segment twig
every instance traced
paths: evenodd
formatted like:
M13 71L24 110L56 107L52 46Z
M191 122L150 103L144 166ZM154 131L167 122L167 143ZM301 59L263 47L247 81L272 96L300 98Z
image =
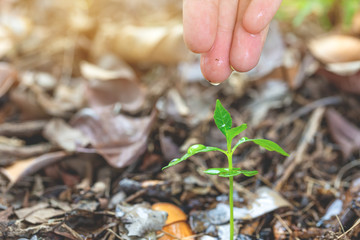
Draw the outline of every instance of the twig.
M303 161L303 157L307 149L310 142L313 138L316 133L321 121L325 111L325 108L321 107L322 108L317 108L312 114L299 143L296 151L296 155L294 161L292 161L282 176L278 181L275 188L279 192L283 186L299 164Z
M81 235L71 228L66 224L62 224L61 226L65 228L69 233L77 239L82 240L84 239L82 238Z
M115 236L119 239L122 239L122 237L120 236L111 229L108 229L106 230Z
M360 166L360 159L356 159L358 160L354 160L343 166L339 171L334 181L334 188L338 190L340 190L339 189L341 185L341 180L345 173L351 169L352 168L357 167L355 166Z
M341 221L338 216L337 214L336 217L337 221L338 221L343 233L345 232L345 230Z
M142 189L136 192L128 197L123 201L126 203L128 203L139 197L143 195L147 192L147 189L145 188L143 189Z
M0 124L0 135L15 137L14 136L20 137L31 136L36 135L41 133L48 121L46 120L35 120L37 121L32 121L16 123L6 123Z
M275 217L287 231L290 235L291 237L293 234L293 232L288 225L281 217L279 214L274 214ZM298 239L297 237L296 239Z
M317 100L306 105L300 108L296 111L293 113L283 121L280 122L280 125L283 126L288 124L292 122L302 116L305 115L315 109L329 105L333 105L338 104L342 101L342 98L338 96L334 96L330 97L327 97Z

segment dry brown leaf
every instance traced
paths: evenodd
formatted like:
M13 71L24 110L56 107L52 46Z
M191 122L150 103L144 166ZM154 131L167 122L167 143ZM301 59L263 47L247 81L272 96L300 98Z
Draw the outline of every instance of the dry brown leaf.
M78 129L74 129L63 120L61 119L53 119L48 122L43 132L44 137L48 139L52 143L59 146L63 149L69 152L74 152L78 146L83 147L90 143L89 139L80 131Z
M14 83L16 79L16 71L13 66L12 66L9 64L4 62L0 62L0 97L7 93L10 88ZM0 45L1 47L1 42Z
M22 87L18 87L16 88L10 92L10 99L19 109L21 113L21 119L26 120L43 119L47 117L47 115L43 109L42 109L38 103L34 94L34 93L30 92L29 90Z
M354 150L360 149L360 129L353 124L348 121L344 118L337 111L329 108L326 112L326 118L329 125L330 132L334 140L340 147L343 154L344 158L348 158Z
M116 68L116 70L110 70L86 62L82 62L81 67L81 71L83 76L88 79L87 98L90 106L95 107L112 105L117 103L121 103L121 108L129 112L136 112L142 107L145 101L145 97L146 93L144 88L137 82L135 74L131 68L125 64L116 62L112 63L106 62L107 67Z
M44 88L43 88L38 85L34 85L30 86L31 91L35 94L38 104L49 114L53 116L61 117L65 117L70 115L74 111L78 110L83 105L84 101L84 97L85 85L81 81L77 81L73 80L71 86L63 85L58 85L55 90L53 97L47 93Z
M150 116L139 118L132 118L120 114L116 115L111 108L98 108L96 109L84 109L72 118L71 124L76 128L80 130L89 138L92 145L108 162L111 166L119 168L127 166L133 163L146 149L146 143L151 126L155 119L156 114L154 111Z
M28 208L24 208L14 211L17 216L20 220L24 220L32 224L36 224L48 222L48 218L49 219L56 216L63 215L65 212L62 210L55 209L53 208L49 208L49 204L41 202L36 205Z
M189 55L189 51L186 47L183 40L183 32L181 24L170 26L156 26L150 27L130 25L122 26L118 25L110 27L106 26L102 31L105 36L113 36L109 44L114 47L114 51L120 55L125 61L135 63L147 62L148 63L156 63L173 64L187 59Z
M356 61L360 60L360 39L352 36L333 34L335 35L329 35L321 37L314 39L309 42L308 46L311 52L317 59L326 64L328 63L332 63L347 62Z
M26 72L28 73L21 75L19 86L11 92L11 100L20 108L23 119L39 119L47 117L49 115L60 117L68 117L73 112L81 108L85 101L84 93L85 91L85 82L80 79L74 79L67 85L61 83L56 85L55 81L50 74L40 73L38 74ZM53 90L51 95L49 90Z
M0 25L0 58L6 55L14 46L14 42L11 36L11 32L4 26Z
M10 187L14 185L19 179L23 177L31 174L41 169L46 166L54 163L62 159L67 156L67 153L63 151L58 151L60 152L47 153L42 155L38 157L22 160L17 161L12 165L5 168L0 169L0 172L6 176L9 180L10 181L9 186Z
M354 93L360 93L360 83L359 79L360 73L360 39L355 37L344 35L329 35L315 39L313 39L308 45L308 46L313 56L325 64L324 67L319 67L318 73L322 75L342 90Z

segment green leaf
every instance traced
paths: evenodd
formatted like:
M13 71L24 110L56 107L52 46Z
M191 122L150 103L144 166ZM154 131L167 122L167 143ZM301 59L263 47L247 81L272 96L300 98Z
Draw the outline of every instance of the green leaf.
M254 171L245 170L241 170L241 173L246 176L249 177L253 176L259 173L257 172L259 171L254 170Z
M187 153L180 158L173 159L173 160L169 162L167 166L163 167L162 170L175 165L198 153L202 152L219 151L225 154L227 153L222 149L216 147L206 146L205 146L201 144L196 144L189 147L189 148Z
M236 151L234 150L241 144L245 142L253 142L258 145L264 148L269 151L274 151L284 156L289 156L289 154L282 149L279 145L275 143L270 140L264 139L249 139L245 137L242 137L232 149L232 151Z
M231 143L234 137L236 137L238 135L247 128L247 124L241 124L241 125L230 129L226 131L226 134L227 142Z
M241 170L235 169L226 169L226 171L223 171L219 174L217 175L220 177L231 177L243 174L241 172Z
M224 168L210 168L206 170L203 172L210 175L216 175L220 174L223 169Z
M222 105L219 99L217 99L214 114L214 120L216 125L221 132L226 136L226 131L230 129L231 129L232 123L232 119L230 114Z
M285 156L289 156L289 154L282 149L279 145L269 140L263 139L250 139L246 141L251 141L260 146L264 148L269 151L273 151L277 152L282 155Z
M221 177L230 177L240 175L242 174L249 177L252 176L256 175L258 172L259 171L253 171L243 170L239 168L234 168L230 170L229 168L211 168L204 171L204 173L211 175L217 175Z

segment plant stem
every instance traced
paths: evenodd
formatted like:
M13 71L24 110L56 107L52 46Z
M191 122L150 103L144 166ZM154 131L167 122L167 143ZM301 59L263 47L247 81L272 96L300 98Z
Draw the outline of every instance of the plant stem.
M234 236L234 225L233 208L233 177L229 177L229 197L230 213L230 240L233 240Z
M229 197L230 215L230 240L233 240L234 238L234 225L233 206L233 176L229 177ZM231 148L231 143L229 144L228 142L228 151L226 155L227 155L228 161L228 167L230 171L233 169L232 164L232 156L233 152Z

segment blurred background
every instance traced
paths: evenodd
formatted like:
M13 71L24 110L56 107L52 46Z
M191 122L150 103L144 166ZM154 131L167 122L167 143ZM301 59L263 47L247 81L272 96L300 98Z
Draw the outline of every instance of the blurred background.
M0 0L0 167L0 220L9 224L12 220L27 220L25 225L14 225L8 236L17 237L49 236L53 228L36 231L28 226L48 224L48 220L60 215L56 221L68 221L64 214L79 207L80 202L88 208L72 214L96 222L95 226L109 226L92 215L107 210L116 212L118 222L110 229L126 239L126 231L120 229L123 209L115 207L122 203L130 204L163 201L176 203L188 214L193 234L208 234L225 240L223 225L226 219L218 224L198 216L226 201L227 181L207 177L201 171L208 167L218 167L223 159L216 154L210 154L185 163L174 170L162 172L161 168L174 158L183 154L189 146L196 143L224 147L224 139L213 123L212 116L216 98L220 99L233 117L234 124L248 123L246 136L250 138L267 138L275 141L291 154L288 159L261 151L255 146L240 147L239 153L234 159L234 166L250 170L259 170L259 176L251 178L238 177L236 206L244 208L246 213L255 208L256 215L240 215L236 223L243 224L239 234L259 239L326 239L332 234L340 238L341 234L349 230L346 239L359 239L358 220L359 187L360 111L360 0L284 0L273 22L258 66L247 73L233 73L227 81L218 86L211 86L200 73L199 56L188 51L183 41L182 18L182 0L65 0L59 1L37 0ZM114 233L95 231L90 227L81 234L96 234L114 239ZM51 234L77 239L69 229ZM32 206L48 209L46 217L42 211L30 219L28 213L36 214ZM266 209L260 199L266 199L275 204ZM55 199L65 205L48 204L48 199ZM77 225L69 225L79 232ZM210 221L208 226L200 221ZM48 205L40 205L44 200Z

